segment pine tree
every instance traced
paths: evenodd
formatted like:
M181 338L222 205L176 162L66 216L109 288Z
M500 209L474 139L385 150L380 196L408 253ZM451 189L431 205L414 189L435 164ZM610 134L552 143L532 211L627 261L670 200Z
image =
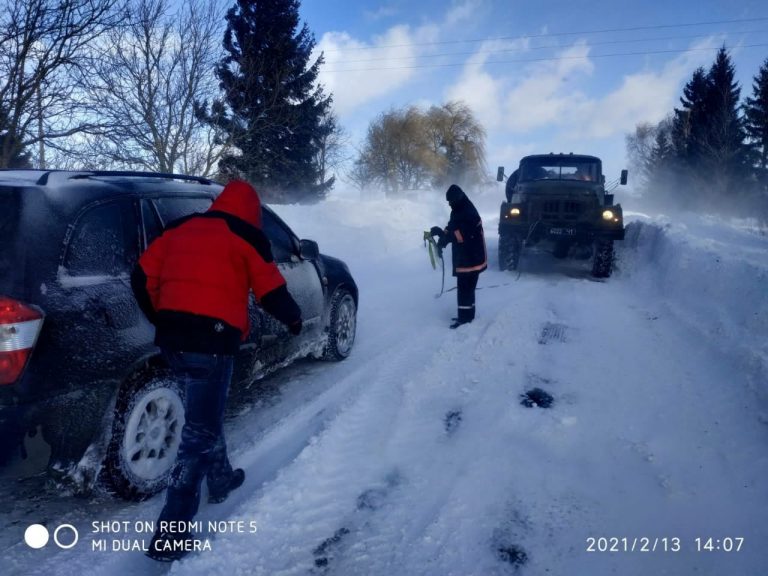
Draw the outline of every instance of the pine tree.
M706 108L709 89L707 75L702 67L695 70L691 79L684 88L683 95L680 99L682 109L675 108L674 113L672 132L672 142L677 158L683 166L695 168L701 160L707 129L707 112Z
M764 182L767 175L768 165L768 58L766 60L753 80L753 96L747 98L744 108L745 118L745 129L757 154L757 166L759 175Z
M323 139L321 124L331 105L331 97L325 95L317 80L319 68L323 61L322 55L310 64L310 57L315 44L314 37L305 23L299 28L299 0L237 0L226 14L227 26L224 39L225 56L217 66L216 73L224 94L224 107L220 102L213 105L214 113L207 117L209 121L217 123L227 134L225 141L239 152L225 156L219 166L224 174L247 178L271 201L312 201L323 197L333 184L333 179L322 181L321 170L317 163L319 142Z
M678 162L672 142L673 119L669 117L652 128L655 135L649 152L641 167L641 171L645 175L644 182L644 195L651 201L660 206L680 205L686 201L685 197L680 195L681 188L677 172Z
M707 76L708 86L706 107L708 126L706 133L704 152L704 159L706 163L702 168L710 175L715 194L727 194L731 196L740 192L743 187L747 171L745 133L742 121L739 115L740 88L735 79L735 70L726 48L722 46Z

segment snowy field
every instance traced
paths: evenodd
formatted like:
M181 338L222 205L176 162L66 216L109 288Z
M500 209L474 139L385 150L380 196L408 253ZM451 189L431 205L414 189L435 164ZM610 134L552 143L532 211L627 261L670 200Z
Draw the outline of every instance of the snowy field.
M223 505L202 505L198 520L238 520L258 526L257 532L203 533L212 547L169 567L147 560L142 553L92 550L100 538L148 541L150 535L135 532L134 521L155 521L163 497L131 505L99 494L85 500L14 487L15 501L3 500L3 574L78 575L442 575L759 575L768 571L768 237L748 227L702 219L681 222L635 214L619 251L616 274L606 282L592 280L587 262L560 262L543 253L523 253L521 274L497 271L496 254L499 193L476 199L486 227L490 267L480 278L475 322L453 331L446 328L455 312L455 290L436 298L441 274L431 268L421 239L424 229L446 223L449 211L441 195L416 201L357 200L341 196L312 207L275 207L299 235L317 240L322 251L346 260L361 289L357 341L350 359L337 365L302 361L263 381L232 407L226 426L234 464L246 468L246 484ZM71 549L30 549L21 541L25 527L36 522L77 527L81 540ZM521 405L521 396L538 387L555 399L549 408ZM128 521L132 528L119 534L94 534L93 521ZM709 538L722 549L703 550ZM598 551L606 544L617 551Z

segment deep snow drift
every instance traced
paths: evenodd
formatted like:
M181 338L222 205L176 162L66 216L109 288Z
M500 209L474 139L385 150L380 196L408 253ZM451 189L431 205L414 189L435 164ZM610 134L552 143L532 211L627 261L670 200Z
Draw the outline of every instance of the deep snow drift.
M768 491L768 414L767 410L768 238L754 232L700 220L680 224L635 215L618 255L617 272L607 283L591 280L587 262L557 262L544 253L523 254L521 275L496 270L497 195L476 199L485 223L490 269L480 277L477 321L452 332L446 328L455 311L455 291L436 298L441 276L431 269L421 236L424 229L447 222L448 208L440 194L414 201L333 199L315 206L275 207L299 235L317 240L322 251L346 260L360 287L358 338L351 358L339 364L302 362L258 384L270 394L236 407L226 426L234 464L246 468L246 484L223 505L202 505L198 519L255 521L258 532L209 535L212 551L195 554L169 568L171 574L323 574L426 575L557 574L686 575L759 574L768 566ZM140 504L123 504L99 495L84 503L69 497L8 514L6 529L19 533L5 552L4 574L153 574L168 571L137 552L92 551L93 520L154 521L163 501L159 496ZM82 538L72 550L30 550L20 539L26 525L42 521L76 525ZM522 406L522 395L536 387L553 396L551 408ZM738 538L739 551L696 551L709 538ZM590 538L618 538L618 552L589 552ZM131 531L116 537L145 542L150 536Z

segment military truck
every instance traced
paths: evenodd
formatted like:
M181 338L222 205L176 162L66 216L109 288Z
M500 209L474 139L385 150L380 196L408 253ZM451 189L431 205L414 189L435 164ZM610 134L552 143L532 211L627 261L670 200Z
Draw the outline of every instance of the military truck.
M613 242L624 238L623 214L621 206L614 203L614 195L606 192L606 184L600 159L592 155L560 154L528 155L521 160L518 168L506 179L506 201L501 204L499 226L499 265L501 270L514 270L518 269L522 248L541 244L550 247L555 258L578 257L585 259L592 258L592 275L601 278L610 277L613 261ZM617 183L624 185L627 181L627 171L623 169ZM498 168L497 181L503 181L505 177L503 166Z

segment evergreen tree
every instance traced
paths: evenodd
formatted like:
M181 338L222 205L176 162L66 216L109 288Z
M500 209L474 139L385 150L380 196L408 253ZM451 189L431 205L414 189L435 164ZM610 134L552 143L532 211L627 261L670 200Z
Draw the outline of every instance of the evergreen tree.
M744 128L739 113L740 88L735 79L735 71L727 50L722 46L707 76L708 86L706 106L707 126L704 150L704 172L710 175L713 191L716 195L725 194L732 196L741 191L748 171Z
M679 206L684 205L688 199L680 192L685 189L681 184L679 176L679 163L672 141L672 134L674 119L672 114L654 126L646 125L638 127L645 141L642 156L637 158L639 171L642 175L643 196L655 205L660 207Z
M226 14L227 26L224 39L225 56L217 66L216 73L224 94L224 103L213 103L213 114L207 116L208 120L219 125L227 135L223 140L240 153L226 155L219 165L224 174L247 178L271 201L312 201L323 197L333 184L333 179L324 180L317 162L319 143L323 140L322 123L331 105L331 99L316 82L320 65L324 62L322 55L310 64L310 56L316 41L305 23L299 28L299 0L237 0Z
M752 97L748 97L744 106L745 120L745 128L749 138L756 152L758 173L764 183L768 166L768 58L766 60L753 80L753 92Z
M680 164L686 167L695 168L701 160L707 129L707 112L706 108L709 89L707 75L702 67L695 70L691 79L684 88L683 95L680 99L682 109L675 109L674 114L672 132L672 144Z
M653 146L650 153L646 170L648 177L648 181L647 186L653 195L657 196L662 195L667 196L673 183L674 155L674 150L671 141L669 132L660 124L656 130L656 135Z

